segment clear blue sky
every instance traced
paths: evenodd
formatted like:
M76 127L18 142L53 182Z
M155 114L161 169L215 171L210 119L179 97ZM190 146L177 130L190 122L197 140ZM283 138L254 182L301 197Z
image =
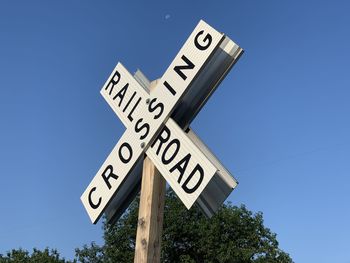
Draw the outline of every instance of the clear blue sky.
M75 248L94 241L101 245L103 232L100 224L92 226L79 198L123 132L124 127L98 92L119 60L132 72L139 68L151 79L160 77L199 20L203 19L217 29L225 33L245 49L245 53L195 120L192 127L217 155L241 183L228 199L236 205L245 204L250 210L263 212L266 226L276 233L281 247L298 263L327 263L332 262L349 263L350 229L350 55L350 5L348 1L252 1L233 1L118 1L0 1L0 174L1 178L0 205L0 254L18 246L26 249L50 247L57 248L65 258L73 258Z

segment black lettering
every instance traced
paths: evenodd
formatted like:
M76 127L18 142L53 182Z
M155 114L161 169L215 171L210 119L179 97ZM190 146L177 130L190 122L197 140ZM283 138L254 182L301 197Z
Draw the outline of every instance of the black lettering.
M156 149L156 154L158 155L161 148L163 144L169 140L170 136L170 131L165 125L163 129L164 130L162 130L154 141L151 147L153 148L157 141L159 141L159 145L157 151ZM164 132L166 134L164 138L163 136Z
M141 97L140 97L137 102L136 102L134 106L128 115L128 118L132 123L133 119L132 115L134 111L140 102L141 101Z
M119 90L115 96L113 98L114 101L117 97L120 97L119 106L118 104L119 108L121 104L124 98L124 97L129 85L129 83L127 83L123 88Z
M210 46L212 41L212 37L209 33L203 38L202 43L201 45L198 41L199 36L203 34L204 32L204 30L201 30L196 36L194 40L195 46L200 50L205 50Z
M167 165L168 164L175 158L179 150L180 146L180 141L177 139L173 139L173 140L169 142L169 143L165 148L162 155L162 160L163 164ZM172 145L177 145L174 147L176 147L174 152L170 157L169 159L166 159L165 156L169 149Z
M158 109L159 107L159 113L154 116L154 119L158 119L162 114L164 110L164 104L160 102L153 106L151 105L156 102L156 100L158 99L154 98L150 101L148 108L149 112L151 113Z
M125 142L120 146L119 150L118 155L119 153L119 157L122 162L126 164L127 163L131 160L133 153L133 151L130 145L126 142ZM122 153L122 149L125 148L128 150L128 154L127 159Z
M182 55L182 59L186 64L187 65L176 66L174 67L174 71L184 80L186 80L187 76L182 72L182 70L191 69L192 69L196 66L184 55Z
M189 153L183 158L169 170L171 173L176 169L178 170L180 174L178 179L178 183L181 183L182 178L184 173L186 169L190 159L191 159L191 154Z
M100 206L102 199L103 198L99 197L97 204L93 203L92 198L92 194L95 190L96 192L96 187L93 187L90 191L88 197L89 204L91 208L96 209Z
M113 167L112 165L108 165L104 171L103 170L102 176L105 182L108 187L108 189L111 189L112 186L111 185L109 181L109 180L111 177L115 179L116 181L118 178L118 176L117 175L113 173Z
M142 140L146 138L149 132L150 126L148 123L145 123L140 126L141 127L137 126L143 121L143 118L139 119L135 124L135 132L138 133L142 131L144 129L146 129L143 135L140 136L140 140Z
M176 92L170 85L166 80L164 83L163 83L165 87L169 90L172 95L175 95L176 93Z
M136 91L135 91L127 103L123 109L123 112L125 112L125 111L128 107L130 104L130 103L134 98L136 94Z
M202 182L203 181L204 173L203 169L198 163L191 173L182 186L185 192L190 194L196 191ZM199 179L195 186L192 188L188 188L188 184L196 173L198 171L199 173Z
M115 85L119 82L120 78L121 77L119 72L117 71L116 71L113 76L112 78L109 82L105 89L105 90L109 90L108 89L110 86L111 88L109 92L109 94L110 96L112 92ZM114 79L117 77L117 80Z

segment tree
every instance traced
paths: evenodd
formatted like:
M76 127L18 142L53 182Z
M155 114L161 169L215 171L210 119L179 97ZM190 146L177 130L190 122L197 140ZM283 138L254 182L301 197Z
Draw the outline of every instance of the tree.
M86 245L84 245L82 249L77 248L75 251L76 253L76 257L78 261L78 262L85 263L103 263L104 261L104 257L103 248L97 245L93 242L90 245L90 247Z
M42 251L34 248L32 254L31 254L26 250L24 250L20 248L21 249L13 249L10 251L6 253L6 257L0 254L0 263L73 263L77 261L70 262L72 261L67 261L63 258L60 258L60 256L57 250L50 250L47 248Z
M263 225L263 218L262 213L253 213L244 206L238 207L228 204L224 204L217 214L210 219L206 218L196 206L188 211L170 189L167 193L164 212L164 224L162 240L161 262L192 263L198 262L219 263L289 263L293 262L288 254L279 249L276 235ZM104 234L105 244L101 248L92 243L91 247L86 246L81 250L76 248L76 256L79 261L85 263L92 262L133 262L135 245L138 209L138 198L131 205L128 210L114 226L104 223Z

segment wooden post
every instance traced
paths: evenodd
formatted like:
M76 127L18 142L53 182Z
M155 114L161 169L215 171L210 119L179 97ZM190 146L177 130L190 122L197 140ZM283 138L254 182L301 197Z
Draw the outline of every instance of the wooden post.
M165 180L155 167L151 160L147 157L146 157L143 164L143 170L141 192L139 210L138 223L136 239L136 245L134 263L160 263L161 240L163 221L164 202L166 186Z
M163 223L163 216L165 196L166 186L166 182L165 180L156 168L150 159L146 156L144 160L143 167L141 190L138 221L135 252L134 263L160 263L161 242ZM156 80L150 83L150 90L153 90L156 85L158 80Z

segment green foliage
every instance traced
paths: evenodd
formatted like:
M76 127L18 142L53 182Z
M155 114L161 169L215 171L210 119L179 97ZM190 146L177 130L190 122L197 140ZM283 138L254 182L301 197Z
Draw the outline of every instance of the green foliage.
M39 250L34 248L32 253L31 255L28 251L21 249L13 249L10 251L6 253L6 256L0 255L0 263L69 263L73 263L77 261L70 262L72 261L67 261L63 258L60 258L60 256L57 250L50 250L47 248L42 251Z
M161 262L170 263L194 263L198 262L217 263L293 263L288 254L279 249L276 235L263 225L263 217L261 213L254 214L244 206L236 207L229 204L223 206L217 214L210 219L205 218L196 206L188 211L172 191L168 191L164 211L164 225L162 243ZM82 250L76 249L76 257L81 263L110 262L133 262L139 200L135 200L120 220L113 226L104 223L104 232L105 246L99 247L93 244L89 247L85 246Z
M254 214L244 206L238 207L227 204L223 205L217 214L210 219L205 218L199 209L195 207L190 210L186 208L170 189L167 193L164 211L164 224L162 240L161 262L168 263L287 263L293 262L288 254L279 249L276 235L263 225L263 217L261 213ZM51 250L47 248L43 250L33 249L32 253L22 249L14 249L0 256L0 263L111 263L119 262L124 263L133 262L135 247L136 231L138 216L138 206L139 202L138 197L131 205L128 210L114 226L104 223L104 234L105 244L101 247L94 243L76 249L76 259L72 262L61 258L57 250Z
M77 248L75 251L78 262L85 263L93 262L96 263L101 263L103 262L104 254L103 249L97 245L93 242L92 242L90 246L84 245L82 249Z
M135 250L136 236L138 213L139 197L137 197L134 202L133 201L128 210L114 226L104 224L104 237L105 243L104 247L105 253L105 263L126 262L133 262L134 254Z

